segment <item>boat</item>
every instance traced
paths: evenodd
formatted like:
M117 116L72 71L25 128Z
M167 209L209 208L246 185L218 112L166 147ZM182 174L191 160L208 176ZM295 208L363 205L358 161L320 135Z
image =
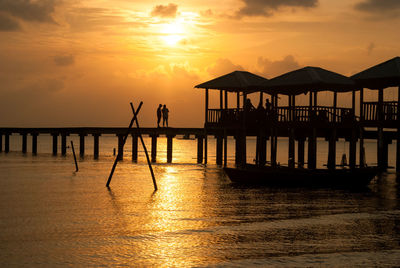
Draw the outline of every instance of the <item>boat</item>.
M328 169L316 169L294 168L283 166L272 167L270 166L259 166L247 164L244 167L232 168L225 167L224 170L230 180L234 183L246 184L250 185L257 184L275 187L305 187L352 188L357 188L366 187L379 172L378 167L357 167L352 169L346 168L332 170Z

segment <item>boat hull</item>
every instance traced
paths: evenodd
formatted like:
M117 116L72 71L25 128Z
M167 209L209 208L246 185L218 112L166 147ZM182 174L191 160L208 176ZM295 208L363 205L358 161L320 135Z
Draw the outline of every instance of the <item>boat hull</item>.
M271 167L258 167L249 165L243 168L224 168L225 172L232 182L246 184L260 184L275 187L326 187L353 188L366 187L378 173L379 169L375 167L370 167L350 169L338 169L334 170L322 169L317 169L313 170L296 168L280 167L273 168Z

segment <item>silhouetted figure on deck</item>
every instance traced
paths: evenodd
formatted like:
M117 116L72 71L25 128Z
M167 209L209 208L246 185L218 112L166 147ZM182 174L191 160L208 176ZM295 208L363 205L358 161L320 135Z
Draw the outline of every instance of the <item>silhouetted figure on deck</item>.
M265 106L267 113L271 110L271 102L270 104L269 99L266 99L266 106L265 104L266 108Z
M157 109L157 127L160 127L160 123L162 115L162 104L159 104L158 108Z
M163 128L165 125L165 123L167 128L168 126L168 115L169 111L165 104L164 105L162 109L163 121Z
M253 105L252 104L250 99L246 99L245 107L245 111L249 112L250 111L254 110L255 109Z

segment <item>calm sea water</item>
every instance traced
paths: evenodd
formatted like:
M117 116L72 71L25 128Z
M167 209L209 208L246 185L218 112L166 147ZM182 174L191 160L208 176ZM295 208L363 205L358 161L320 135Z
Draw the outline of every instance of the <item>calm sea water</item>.
M39 137L38 156L19 153L21 136L11 136L11 153L0 153L0 258L2 267L23 266L85 266L183 267L322 266L398 266L400 262L400 228L399 187L394 173L389 173L375 179L366 190L355 192L342 190L270 189L263 187L245 187L232 184L215 164L215 141L211 138L209 147L211 164L206 167L196 164L196 141L174 139L174 164L166 164L166 139L159 138L158 164L153 165L159 189L155 193L143 153L139 153L139 164L131 164L129 151L130 143L126 145L125 159L118 164L109 191L105 186L114 159L112 152L117 143L116 137L101 136L100 141L100 160L92 160L92 138L87 138L87 156L79 161L79 172L75 173L70 148L67 157L51 156L51 138L43 135ZM376 143L367 142L366 147L367 163L375 163ZM319 150L318 160L321 167L327 158L327 144L322 141L318 144ZM285 164L287 157L287 142L281 139L278 161ZM255 140L249 140L248 157L250 163L254 157ZM338 142L338 162L342 153L348 152L348 144ZM394 166L395 144L389 147L389 164ZM229 141L229 165L233 164L233 153L234 143ZM78 137L71 136L75 144L78 145Z

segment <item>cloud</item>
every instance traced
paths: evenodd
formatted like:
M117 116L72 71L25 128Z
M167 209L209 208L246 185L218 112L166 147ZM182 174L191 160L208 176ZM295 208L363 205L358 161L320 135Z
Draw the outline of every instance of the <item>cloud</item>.
M72 55L58 55L60 56L55 56L53 59L56 65L59 66L66 66L73 65L75 61L74 56Z
M208 68L207 67L207 71L210 75L214 76L218 76L226 74L234 71L239 70L239 71L244 70L242 66L240 65L236 65L233 63L228 59L218 59L215 64Z
M54 12L56 4L60 1L58 0L44 0L40 1L26 0L0 0L0 11L11 16L27 21L44 22L49 23L53 23L55 22L52 17L52 13Z
M297 8L312 8L317 6L319 0L240 0L244 3L244 7L238 10L235 16L239 18L246 16L272 16L274 12L282 8L288 7Z
M357 3L354 7L356 10L364 12L369 14L381 16L398 17L400 16L400 1L398 0L364 0L364 1Z
M169 3L169 4L165 6L163 5L158 5L154 7L151 13L152 16L156 16L164 18L175 18L177 13L178 5L171 3Z
M21 29L19 23L14 19L6 14L0 13L0 31L17 31Z
M267 76L265 77L271 78L296 69L300 68L299 64L292 55L287 55L287 56L282 59L283 60L272 61L268 59L261 57L258 58L258 65L261 69L261 71L262 75Z

